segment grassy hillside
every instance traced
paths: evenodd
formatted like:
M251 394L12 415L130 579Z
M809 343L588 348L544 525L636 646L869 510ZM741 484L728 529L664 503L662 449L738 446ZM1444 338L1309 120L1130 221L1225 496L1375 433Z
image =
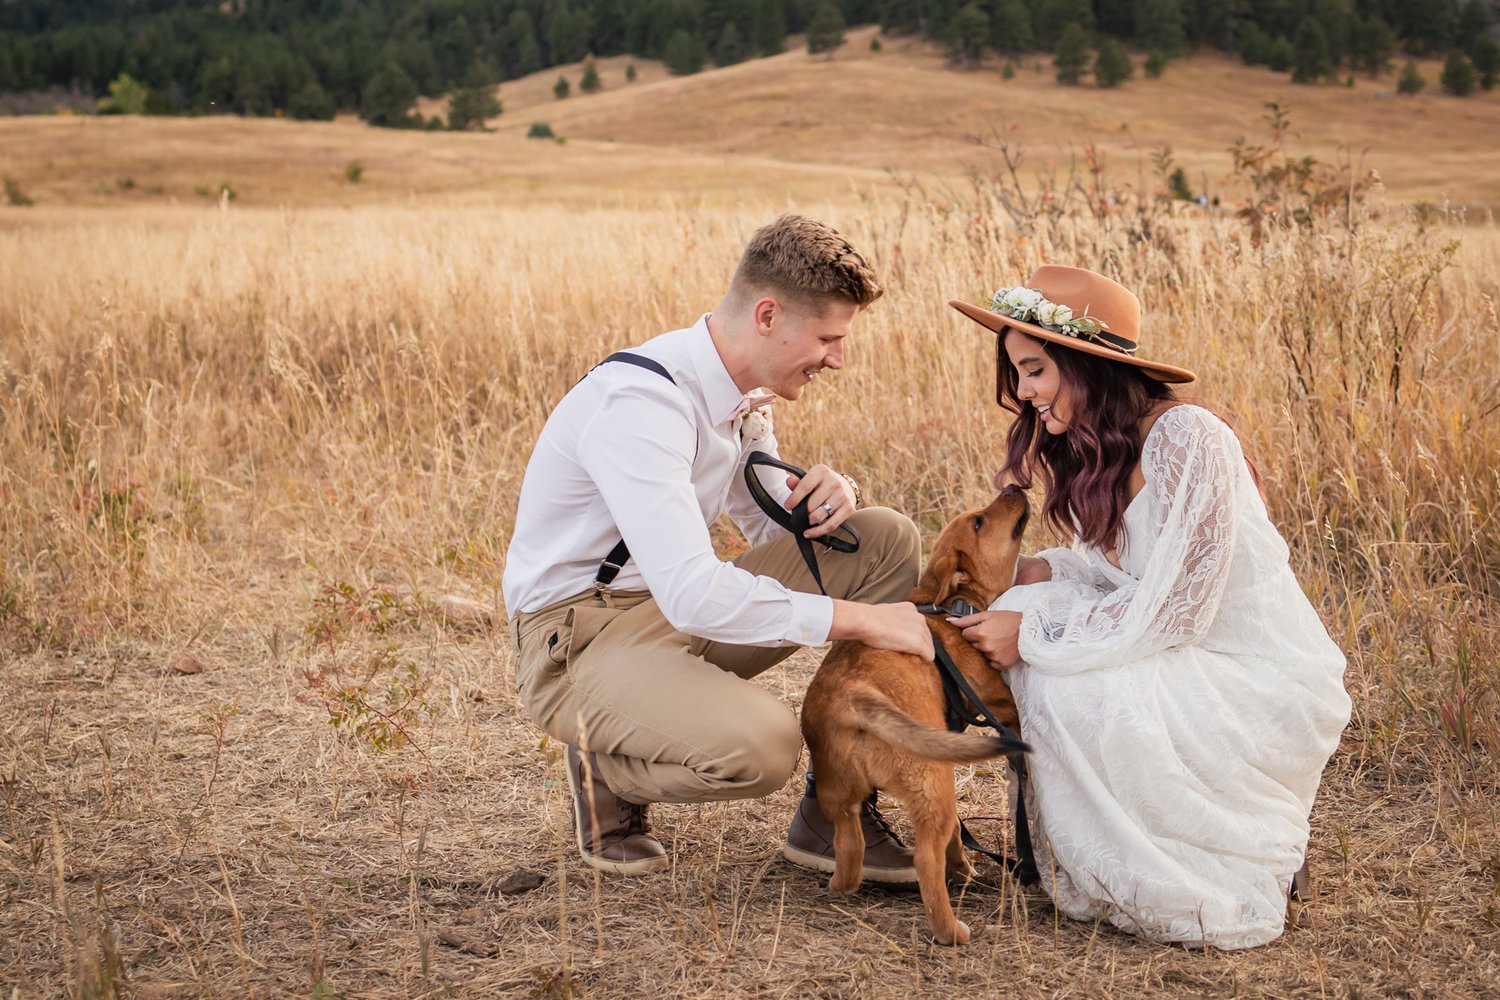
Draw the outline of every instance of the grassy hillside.
M1357 79L1354 88L1293 86L1283 76L1211 53L1171 64L1161 80L1138 79L1114 91L1057 85L1046 56L1031 57L1008 82L993 64L971 73L951 70L935 46L889 39L879 53L868 49L874 28L857 30L831 60L799 50L685 78L668 77L658 64L618 57L599 62L604 91L590 96L577 92L578 66L549 70L502 87L505 111L488 134L406 133L372 129L353 119L326 124L231 118L0 119L0 171L39 203L110 204L133 200L211 200L228 181L243 204L352 204L401 198L514 204L544 198L581 203L830 198L891 184L891 172L938 182L993 168L998 159L974 143L1012 125L1029 170L1063 162L1093 142L1128 173L1149 172L1151 151L1169 145L1195 191L1238 197L1225 183L1231 143L1242 136L1264 141L1264 103L1275 99L1291 109L1294 149L1329 161L1345 156L1380 172L1392 198L1500 206L1500 173L1492 168L1500 140L1500 93L1457 99L1435 93L1386 99L1394 80ZM548 121L565 144L524 139L533 121ZM550 90L560 72L571 79L575 95L559 102ZM354 159L365 168L362 182L349 184L343 170ZM638 80L625 84L625 65L636 64ZM1430 80L1438 78L1437 63L1422 67Z
M645 63L627 88L621 59L602 62L604 94L553 101L554 71L505 87L506 114L493 134L437 134L237 119L0 119L0 173L38 204L0 208L0 671L0 997L950 997L1395 997L1491 1000L1500 977L1500 356L1494 349L1500 233L1489 221L1364 204L1254 238L1238 218L1155 197L1149 147L1170 139L1195 188L1222 178L1237 134L1263 140L1262 101L1291 103L1298 151L1335 157L1338 138L1365 143L1397 198L1450 196L1495 205L1496 99L1379 101L1372 86L1309 89L1208 57L1114 93L1056 87L1045 71L952 73L930 49L893 43L876 55L859 34L830 62L798 53L681 80ZM1311 822L1316 899L1292 907L1284 938L1248 953L1172 950L1067 918L990 867L953 895L977 937L962 950L931 945L914 894L871 890L843 899L776 854L800 790L794 781L765 800L653 809L674 866L654 879L608 880L577 862L559 751L523 714L497 592L522 473L548 408L596 359L711 309L748 234L783 207L823 215L869 253L889 292L857 321L845 368L776 413L784 453L855 473L870 500L911 513L929 538L958 508L986 497L1008 416L993 405L992 343L943 304L1021 279L1043 260L1100 265L1141 293L1151 354L1201 371L1192 394L1226 414L1253 458L1298 579L1346 656L1355 716L1326 772ZM966 136L1010 120L1035 165L1095 138L1106 150L1100 197L1083 186L1022 209L1008 177L963 183L979 154ZM979 766L960 770L960 808L971 818L1006 812L1005 777ZM759 681L795 708L821 654L805 649ZM549 120L566 143L523 139L533 120Z

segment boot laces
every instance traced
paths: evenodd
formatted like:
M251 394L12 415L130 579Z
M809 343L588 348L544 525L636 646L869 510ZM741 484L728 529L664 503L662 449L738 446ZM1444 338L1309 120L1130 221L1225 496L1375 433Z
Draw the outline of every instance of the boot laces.
M643 805L638 805L620 798L619 803L619 817L624 822L625 835L650 834L652 829L647 815L647 807Z
M862 804L862 814L868 821L869 826L893 842L899 847L905 846L894 830L874 803L867 801Z

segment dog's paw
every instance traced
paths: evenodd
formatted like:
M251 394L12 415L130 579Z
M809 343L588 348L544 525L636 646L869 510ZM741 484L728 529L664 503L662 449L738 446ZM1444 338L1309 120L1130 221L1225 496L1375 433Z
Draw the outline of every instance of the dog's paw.
M934 929L934 938L938 944L953 946L962 945L969 942L971 935L970 928L963 920L955 920L952 934L948 935Z

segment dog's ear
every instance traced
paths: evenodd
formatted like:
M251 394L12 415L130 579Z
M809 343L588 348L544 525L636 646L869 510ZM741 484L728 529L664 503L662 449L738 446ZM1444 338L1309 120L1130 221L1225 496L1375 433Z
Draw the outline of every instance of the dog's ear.
M965 587L971 580L971 575L960 567L960 561L955 558L945 572L940 575L937 580L937 593L932 603L938 605L945 605Z

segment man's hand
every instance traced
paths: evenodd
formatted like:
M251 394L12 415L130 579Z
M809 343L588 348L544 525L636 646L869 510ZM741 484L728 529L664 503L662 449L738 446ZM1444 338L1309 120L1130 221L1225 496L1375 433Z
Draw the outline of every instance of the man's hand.
M872 647L917 655L930 663L934 657L933 638L925 618L911 602L871 605L835 599L833 623L829 635L830 639L854 639Z
M1026 585L1050 581L1052 577L1050 564L1044 559L1034 556L1020 556L1014 585Z
M819 464L808 469L804 477L787 476L787 486L793 490L784 506L789 510L794 508L805 496L808 500L809 520L813 526L804 532L804 538L813 539L832 533L856 510L856 500L852 489L844 478L826 465Z
M1019 661L1018 638L1021 616L1020 612L1006 611L984 611L966 616L949 619L950 623L961 629L965 640L981 652L995 669L1009 668Z

